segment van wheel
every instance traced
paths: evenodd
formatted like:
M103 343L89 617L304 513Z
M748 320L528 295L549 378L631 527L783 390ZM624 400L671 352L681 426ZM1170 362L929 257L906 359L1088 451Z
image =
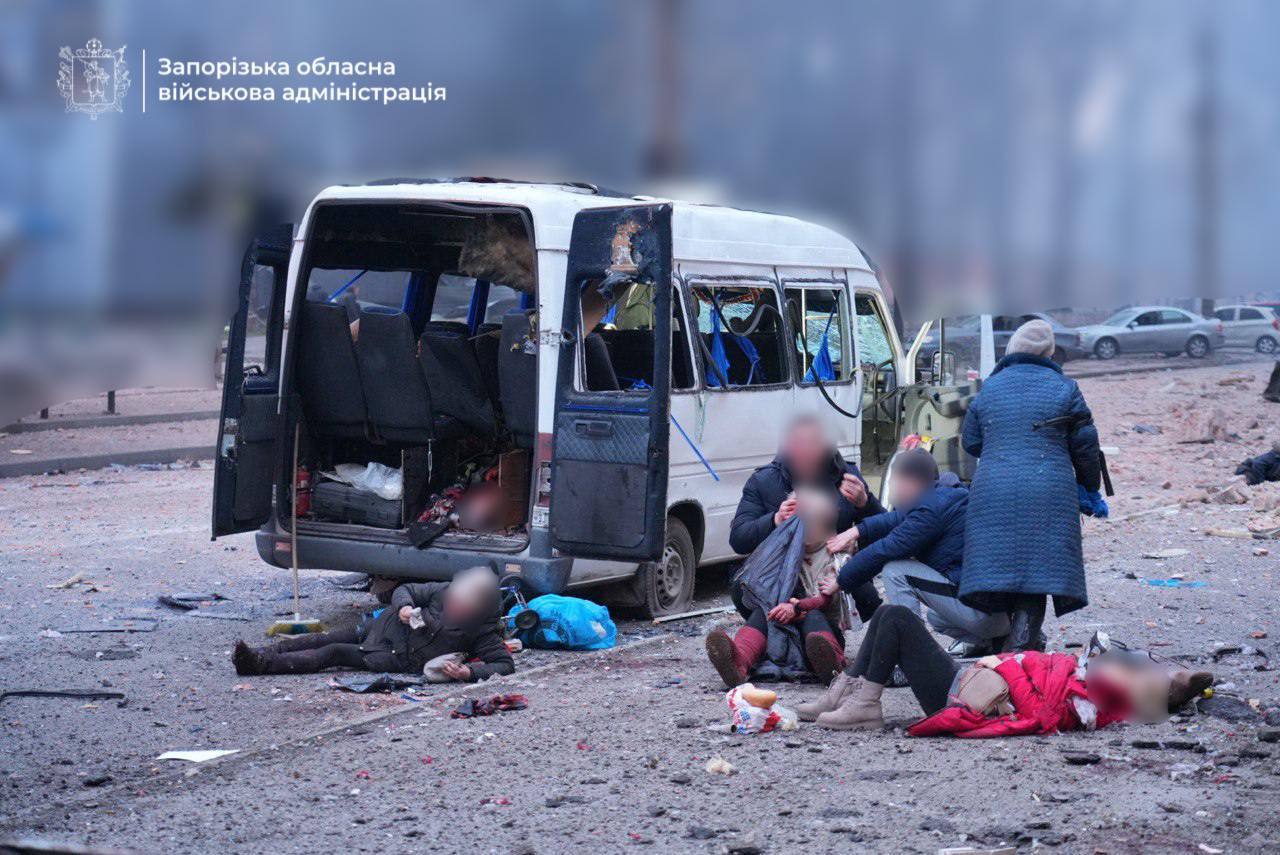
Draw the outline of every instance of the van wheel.
M1256 351L1263 354L1274 354L1278 348L1277 340L1269 336L1263 336L1256 342Z
M1103 338L1096 343L1094 349L1095 355L1101 360L1109 360L1113 358L1117 355L1119 350L1117 342L1111 338Z
M692 539L685 525L673 516L666 519L666 533L663 554L659 561L642 564L638 574L636 584L636 593L646 617L654 618L686 611L692 601L696 569L696 558Z
M1208 339L1203 336L1196 335L1189 340L1186 347L1186 352L1189 357L1198 359L1205 358L1210 352L1210 345Z

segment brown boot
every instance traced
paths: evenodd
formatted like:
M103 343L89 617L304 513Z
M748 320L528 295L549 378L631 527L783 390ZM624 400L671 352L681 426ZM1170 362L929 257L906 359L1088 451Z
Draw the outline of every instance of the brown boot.
M853 685L846 694L839 707L832 711L823 713L817 717L816 724L826 728L843 730L883 728L884 722L880 698L884 687L880 684L868 681L864 678L854 678Z
M805 637L805 655L810 668L821 682L830 684L838 672L842 670L845 664L843 652L838 646L833 633L827 632L814 632Z
M738 664L734 641L729 635L727 629L717 626L706 636L705 643L708 658L727 687L732 688L746 682L746 669Z
M1181 669L1171 672L1171 681L1169 703L1170 712L1176 711L1194 698L1198 696L1213 684L1213 676L1211 672Z
M824 694L812 701L797 705L795 709L800 720L807 722L815 721L821 714L836 710L847 696L856 683L856 679L841 671L833 679Z

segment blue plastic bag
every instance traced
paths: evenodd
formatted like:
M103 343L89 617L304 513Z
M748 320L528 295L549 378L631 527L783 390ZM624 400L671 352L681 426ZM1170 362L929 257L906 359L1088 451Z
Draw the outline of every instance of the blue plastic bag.
M1088 491L1083 486L1077 484L1080 512L1085 515L1100 518L1107 518L1109 514L1109 506L1099 491Z
M526 646L545 649L594 650L610 648L615 645L617 631L606 607L583 599L551 594L546 594L529 601L527 608L539 615L540 625L534 630L519 633L519 638ZM516 604L507 616L512 618L527 607Z

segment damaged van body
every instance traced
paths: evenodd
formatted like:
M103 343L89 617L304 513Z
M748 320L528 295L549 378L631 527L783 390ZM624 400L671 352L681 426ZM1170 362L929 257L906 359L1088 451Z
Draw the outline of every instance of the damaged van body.
M291 518L296 511L298 565L398 579L438 580L477 563L520 578L532 592L557 592L614 583L653 616L687 609L697 567L736 558L728 542L729 525L747 477L773 457L784 424L802 410L826 417L841 454L875 475L897 448L906 409L945 405L914 385L914 368L901 349L875 269L853 243L825 228L785 216L602 192L589 186L460 179L447 181L401 180L325 189L310 206L296 231L286 225L253 241L244 258L238 313L231 324L215 480L213 536L255 530L260 556L279 568L292 564Z

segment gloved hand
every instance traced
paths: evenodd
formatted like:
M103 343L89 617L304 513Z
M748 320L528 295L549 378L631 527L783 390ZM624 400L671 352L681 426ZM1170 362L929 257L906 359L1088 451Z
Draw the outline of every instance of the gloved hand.
M1088 491L1083 486L1078 484L1078 500L1080 511L1083 515L1104 518L1109 517L1109 507L1099 491Z

